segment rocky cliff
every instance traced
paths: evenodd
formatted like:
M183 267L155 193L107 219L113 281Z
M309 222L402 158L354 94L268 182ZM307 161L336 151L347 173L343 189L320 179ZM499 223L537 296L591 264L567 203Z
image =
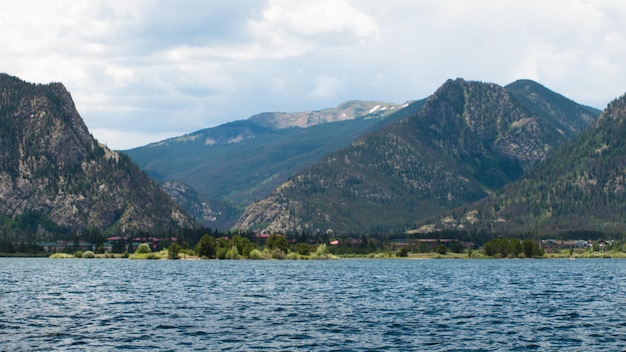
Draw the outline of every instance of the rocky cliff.
M69 93L60 82L43 85L27 83L5 74L0 74L0 215L3 219L3 231L18 235L33 231L43 235L53 232L79 232L88 228L104 230L121 230L161 232L175 228L191 226L193 222L177 205L126 156L110 150L96 141L91 135L77 111Z

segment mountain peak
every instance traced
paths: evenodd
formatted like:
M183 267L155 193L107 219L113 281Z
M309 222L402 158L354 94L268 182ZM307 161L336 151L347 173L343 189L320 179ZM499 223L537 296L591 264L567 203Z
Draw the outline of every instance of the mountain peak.
M600 120L604 118L609 117L615 120L622 120L626 119L626 93L620 97L616 99L609 103L607 107L599 119Z
M551 123L544 110L538 108L536 114L520 102L526 93L513 93L501 86L491 83L468 81L460 78L447 81L427 100L419 111L357 139L353 144L330 155L325 159L296 175L277 189L269 197L250 205L245 211L235 227L247 229L265 229L273 231L307 230L312 231L331 229L336 233L345 233L403 228L413 221L478 200L514 180L569 139ZM562 113L562 106L555 106L558 116Z
M623 139L626 134L626 95L611 102L598 119L596 123L550 155L520 179L506 186L493 196L467 208L462 216L445 216L446 220L436 223L435 228L444 228L491 229L488 231L539 231L552 233L562 231L594 231L623 232L626 228L624 220L624 205L626 201L626 144ZM470 224L466 219L468 214L475 214Z
M320 124L333 122L350 120L358 118L380 118L400 109L402 105L373 101L350 100L342 103L336 107L313 111L308 111L292 113L278 112L267 112L258 114L249 118L249 120L267 128L274 129L282 129L292 127L296 127L305 128Z
M528 79L521 79L509 84L505 87L531 114L542 115L546 116L548 123L569 138L574 137L593 123L601 112L597 109L578 104L566 97L553 91L538 83Z
M1 74L0 79L0 192L0 216L9 222L21 217L20 224L29 228L11 229L28 235L53 233L78 232L90 228L105 230L114 228L147 231L163 231L178 226L190 226L193 222L167 196L163 191L123 154L117 154L100 145L91 135L76 109L70 94L61 83L39 84L27 83L15 77Z

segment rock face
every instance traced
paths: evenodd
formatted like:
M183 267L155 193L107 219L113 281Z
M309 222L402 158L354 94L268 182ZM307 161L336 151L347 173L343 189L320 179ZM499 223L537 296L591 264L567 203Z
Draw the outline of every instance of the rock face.
M236 211L233 207L226 203L218 200L208 201L203 197L197 193L195 189L179 181L166 181L161 185L165 192L181 206L192 216L199 221L203 221L203 225L209 226L218 222L218 218L231 218Z
M191 226L193 222L177 205L126 156L112 151L101 145L93 138L76 110L71 96L61 83L42 85L31 84L1 73L0 78L0 214L5 220L4 232L27 233L33 231L45 234L57 232L79 232L88 228L159 232L181 227Z
M280 129L292 127L296 127L305 128L320 124L340 121L351 120L361 117L372 118L379 118L385 115L396 111L403 107L400 105L381 102L352 100L343 103L334 108L329 108L317 111L311 111L295 113L271 112L263 113L252 116L249 120L267 128L274 129Z
M591 109L576 109L578 105L554 93L548 96L536 89L525 89L510 91L498 85L457 79L448 81L432 95L416 113L358 139L350 146L337 152L293 177L279 187L267 198L251 204L239 220L236 228L275 231L332 231L344 233L370 231L384 231L408 227L414 222L483 198L493 191L515 180L569 139L571 135L581 132L598 114ZM564 115L564 110L578 112ZM540 86L533 82L533 88Z

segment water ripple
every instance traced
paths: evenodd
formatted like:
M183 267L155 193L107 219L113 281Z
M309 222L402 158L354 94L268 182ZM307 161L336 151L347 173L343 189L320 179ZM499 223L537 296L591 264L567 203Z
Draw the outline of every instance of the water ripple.
M626 261L608 259L587 261L545 260L414 261L410 260L271 261L164 261L16 259L0 258L0 351L31 350L103 351L132 349L168 351L189 350L227 350L236 351L269 350L403 351L414 350L445 351L510 351L543 350L586 351L591 350L620 351L626 340L626 315L622 307L626 294Z

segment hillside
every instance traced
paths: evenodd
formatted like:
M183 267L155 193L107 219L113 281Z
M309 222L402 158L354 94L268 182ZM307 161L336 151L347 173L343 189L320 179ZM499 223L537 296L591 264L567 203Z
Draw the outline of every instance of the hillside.
M336 108L304 113L265 113L254 116L247 120L241 120L194 132L186 135L126 151L137 164L152 177L160 182L176 181L184 184L189 192L169 193L177 197L190 213L202 215L199 219L206 225L217 228L231 228L245 207L252 202L267 196L290 176L319 160L324 156L349 144L357 137L366 132L402 118L420 108L423 101L404 106L372 102L352 101L341 104ZM189 194L191 199L182 199L183 194ZM198 210L205 207L204 213Z
M456 79L448 81L424 103L422 108L406 118L388 125L356 140L352 145L333 154L291 178L279 187L268 197L250 205L236 224L236 228L275 231L331 231L343 233L406 228L418 219L423 219L483 198L493 191L515 180L569 139L570 134L565 132L579 133L597 117L592 109L581 108L578 112L564 119L565 111L576 110L578 105L553 93L534 89L510 91L497 85ZM534 107L529 101L541 102L542 107ZM541 87L534 83L533 88Z
M585 231L624 232L626 228L626 95L609 104L593 126L557 151L518 181L504 188L498 193L474 206L468 206L466 212L458 212L459 216L449 216L429 225L430 227L443 228L483 229L487 231L529 231L538 232Z
M572 138L578 135L593 123L601 111L591 107L581 105L557 93L552 91L536 82L529 80L518 80L505 86L505 87L524 107L534 114L545 117L548 123L554 127L568 138Z
M152 181L127 156L112 151L101 145L93 138L76 110L70 95L61 83L42 85L30 84L5 74L0 74L0 214L2 233L15 239L26 236L53 237L57 235L82 232L88 229L115 231L140 231L161 232L181 227L191 226L192 220Z

